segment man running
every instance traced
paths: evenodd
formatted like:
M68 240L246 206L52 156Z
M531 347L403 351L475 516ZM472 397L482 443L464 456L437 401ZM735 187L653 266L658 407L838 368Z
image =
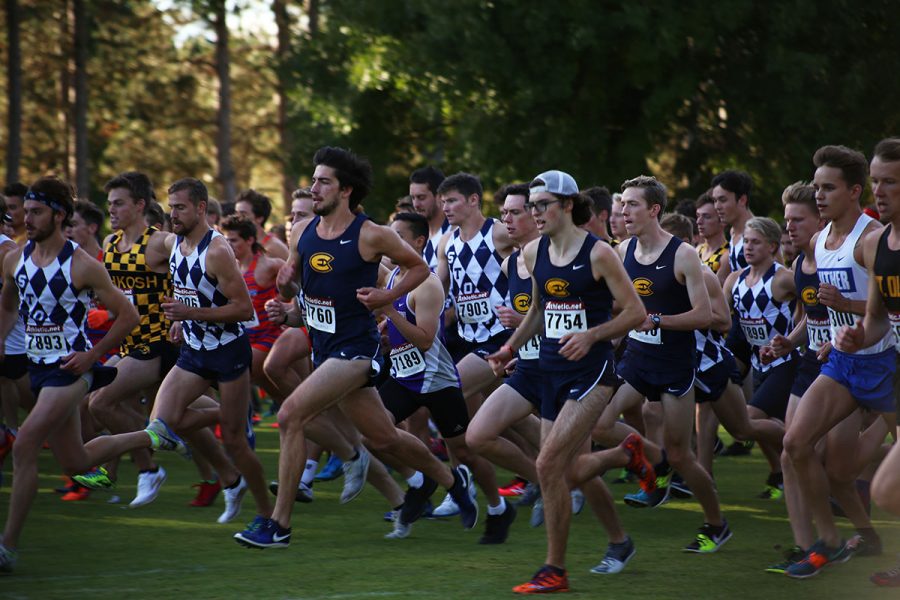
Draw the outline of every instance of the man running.
M66 473L77 474L130 450L144 448L175 450L186 456L188 452L182 441L161 421L152 422L146 430L95 438L86 445L82 443L79 406L87 392L109 383L116 371L97 365L98 359L125 337L138 323L137 311L114 285L99 262L64 237L63 230L72 216L74 191L69 184L55 177L38 179L25 195L25 225L29 240L23 248L7 253L3 266L4 280L0 302L0 349L20 314L25 321L26 345L32 389L37 396L36 404L20 428L13 452L15 474L6 525L0 546L0 572L11 572L17 559L16 550L24 523L38 488L38 457L45 440ZM91 292L119 316L99 345L91 346L84 328Z
M235 212L244 216L255 223L260 234L259 244L265 249L269 256L274 258L287 259L289 253L285 243L266 231L265 225L272 212L272 206L269 198L253 189L241 191L235 200Z
M530 183L529 208L542 237L527 244L523 251L533 282L531 295L534 299L525 318L505 345L489 357L492 367L499 372L534 335L541 333L540 365L545 376L541 390L542 444L537 463L538 478L543 492L545 521L548 543L545 563L529 581L512 588L515 593L544 593L569 591L565 557L571 515L570 484L578 457L589 452L589 434L592 426L610 398L615 380L610 339L621 336L644 320L643 309L613 248L579 227L590 218L590 209L571 175L558 171L547 171ZM620 542L626 562L634 550L623 531ZM623 312L611 318L613 298L623 307Z
M372 310L383 307L416 288L430 273L422 258L389 228L372 223L365 214L354 212L371 188L371 168L368 162L341 148L323 147L316 153L312 189L316 218L291 229L291 259L279 275L278 286L283 297L295 297L301 290L313 347L315 369L283 403L278 416L281 441L278 495L272 518L259 517L245 530L234 535L237 543L257 548L288 547L291 536L291 516L300 474L306 459L304 426L319 413L338 404L375 449L406 458L409 465L449 489L460 506L465 528L473 528L477 521L477 507L468 498L469 481L457 470L451 471L441 464L420 440L394 426L372 386L374 377L382 370L380 338ZM390 290L376 289L380 261L384 255L409 272ZM359 450L359 471L352 476L365 480L368 462L364 448Z

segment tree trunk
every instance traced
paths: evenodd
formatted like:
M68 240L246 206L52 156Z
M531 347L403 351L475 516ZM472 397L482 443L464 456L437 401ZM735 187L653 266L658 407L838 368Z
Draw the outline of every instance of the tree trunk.
M319 0L308 0L308 5L307 12L309 25L308 26L310 36L314 38L318 32L319 10Z
M6 170L6 179L8 183L17 182L19 178L21 155L22 90L21 50L20 41L20 22L21 16L17 0L5 0L8 36L8 73L7 77L8 113L8 130Z
M87 56L89 39L88 16L85 0L74 0L74 47L75 65L74 78L75 98L74 107L76 182L77 194L79 198L86 199L90 198L90 174L87 121L88 104L87 67Z
M218 168L218 173L217 177L222 195L220 199L225 202L233 201L237 194L235 174L231 159L230 150L231 142L230 117L232 100L230 87L229 48L229 34L226 18L226 11L225 0L217 0L213 3L214 17L213 25L216 35L215 59L217 75L219 82L219 102L217 116L217 133L216 137Z
M291 195L296 184L297 178L290 166L290 148L287 127L287 66L286 62L290 47L290 17L287 7L287 0L273 0L272 7L278 31L277 35L276 60L276 92L278 107L278 157L282 178L282 214L290 213L291 201Z

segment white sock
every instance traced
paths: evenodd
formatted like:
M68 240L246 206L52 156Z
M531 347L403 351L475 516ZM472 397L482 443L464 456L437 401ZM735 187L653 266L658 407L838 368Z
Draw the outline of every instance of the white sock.
M407 482L411 488L420 488L424 483L424 477L422 473L417 470L413 475L407 478Z
M504 498L500 496L500 500L498 505L494 506L488 505L488 514L492 516L500 515L504 513L506 509L506 503Z
M305 484L308 486L313 482L316 470L318 466L318 462L314 460L307 460L305 468L301 477L301 483Z

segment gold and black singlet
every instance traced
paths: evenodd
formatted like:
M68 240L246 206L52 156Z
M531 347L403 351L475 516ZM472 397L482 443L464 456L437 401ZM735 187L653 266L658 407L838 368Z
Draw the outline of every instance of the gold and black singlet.
M103 253L103 262L111 277L113 284L123 292L137 309L140 319L139 325L127 335L121 345L121 355L126 355L135 350L146 351L145 347L156 342L167 341L170 323L166 318L160 306L163 296L172 297L172 287L168 272L158 273L149 270L146 263L146 253L151 235L159 230L155 227L149 227L128 251L118 251L118 244L123 234L122 230L115 232Z
M705 259L702 255L708 251L708 245L704 242L697 247L697 251L702 263L710 267L713 272L718 272L721 265L721 260L724 253L728 248L728 242L726 242Z

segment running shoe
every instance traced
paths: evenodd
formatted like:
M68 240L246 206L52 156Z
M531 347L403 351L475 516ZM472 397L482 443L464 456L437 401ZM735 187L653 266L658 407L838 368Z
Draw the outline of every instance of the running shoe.
M136 508L150 503L155 500L163 483L166 481L167 475L165 470L159 465L156 472L142 472L138 474L137 491L135 498L129 503L129 507Z
M290 545L291 532L291 528L282 528L276 521L257 515L245 530L237 533L233 536L236 542L246 547L262 549L271 548L286 548Z
M819 573L824 566L845 562L851 558L852 552L843 540L837 548L828 548L823 541L819 540L811 546L802 559L791 565L785 571L786 575L793 578L809 578Z
M512 588L512 592L520 594L530 594L564 592L568 592L569 590L567 575L567 571L558 569L545 565L535 573L531 580Z
M620 471L618 476L613 480L613 484L618 484L631 483L635 481L635 476L625 468L622 468Z
M343 463L336 455L331 454L327 462L318 473L314 476L314 481L330 481L338 478L342 472L341 468Z
M539 497L532 506L532 509L529 521L529 525L533 528L540 527L544 522L544 510L542 497Z
M11 573L13 570L17 560L17 553L14 551L5 547L4 545L0 544L0 573Z
M780 500L784 497L783 475L780 473L772 473L768 476L764 490L756 497L761 499Z
M229 488L227 487L223 489L223 493L225 501L225 509L222 514L218 517L217 522L220 524L228 523L240 513L242 500L248 489L247 483L241 475L235 485Z
M585 498L584 494L581 490L576 488L570 492L572 508L572 515L578 515L582 511L585 503Z
M298 486L295 496L295 502L305 503L309 503L313 502L313 490L312 485L308 485L301 481ZM277 496L279 485L278 481L272 481L269 485L269 490L273 495Z
M719 455L726 457L742 456L750 454L755 444L753 441L743 442L734 441L734 442L723 450Z
M628 562L634 557L636 550L633 542L630 537L626 537L626 541L619 543L610 543L603 559L599 564L591 569L591 573L600 574L616 574L623 571Z
M404 523L397 517L393 523L393 530L384 536L385 539L403 539L408 537L411 533L411 524Z
M361 447L358 450L358 457L355 459L342 464L342 468L344 475L344 485L340 499L340 504L345 504L353 500L360 495L365 485L370 461L370 454L365 448Z
M540 498L541 492L539 485L532 483L527 483L524 493L520 497L516 505L518 507L525 507L532 506L537 499Z
M478 543L483 545L500 544L505 542L508 537L511 524L515 521L517 514L516 510L512 503L507 501L504 512L498 515L487 514L485 531Z
M688 499L693 497L693 493L689 487L679 474L677 472L673 474L670 484L670 496L681 499Z
M627 505L636 508L656 507L661 505L668 501L669 497L672 473L671 471L666 475L657 475L655 482L656 489L649 493L642 489L636 493L625 495L624 500Z
M80 486L76 483L68 476L62 476L65 483L61 486L54 489L55 492L61 494L65 494L75 489Z
M115 486L115 482L110 478L106 468L102 467L96 467L85 473L72 476L72 480L84 487L91 489L109 489Z
M450 517L458 515L460 511L458 506L449 493L447 493L442 501L432 512L430 516L432 518L441 518Z
M190 506L199 507L204 507L211 506L221 490L221 484L218 480L210 482L204 480L192 486L198 488L197 496L189 503Z
M471 472L465 465L461 465L453 470L454 482L452 486L448 491L451 496L459 508L460 518L465 529L473 529L477 523L479 510L476 498L475 486Z
M90 496L91 490L76 483L73 483L71 489L60 497L62 501L80 501L87 500Z
M657 487L656 480L656 474L652 465L647 459L644 454L644 446L642 437L635 433L631 433L621 442L620 446L629 456L629 461L626 467L628 471L635 474L638 478L641 490L649 494L655 491Z
M157 418L150 422L145 430L151 440L151 448L154 450L167 450L175 452L184 458L189 460L191 456L190 450L181 437L176 434L162 419Z
M870 576L870 581L876 585L884 587L900 587L900 566L896 567L896 568L881 572L877 572Z
M1 435L0 433L0 463L1 465L8 454L9 454L12 449L15 437L9 430L4 427Z
M506 486L498 488L499 495L505 497L520 497L525 493L528 482L524 479L520 477L517 477Z
M399 521L408 525L413 523L423 516L431 496L437 488L437 483L429 477L423 475L423 482L421 486L416 488L410 486L407 490L404 498L404 502L399 512Z
M864 535L860 533L856 534L849 539L847 543L848 547L852 550L853 556L864 557L877 556L881 555L883 551L882 542L879 535L872 530L872 533Z
M784 557L783 560L773 564L766 568L764 572L778 574L784 574L789 567L803 559L807 553L799 546L795 545L784 553Z
M700 528L694 540L682 550L686 552L699 553L714 553L732 537L732 532L728 526L727 521L723 521L722 525L717 527L706 523Z

